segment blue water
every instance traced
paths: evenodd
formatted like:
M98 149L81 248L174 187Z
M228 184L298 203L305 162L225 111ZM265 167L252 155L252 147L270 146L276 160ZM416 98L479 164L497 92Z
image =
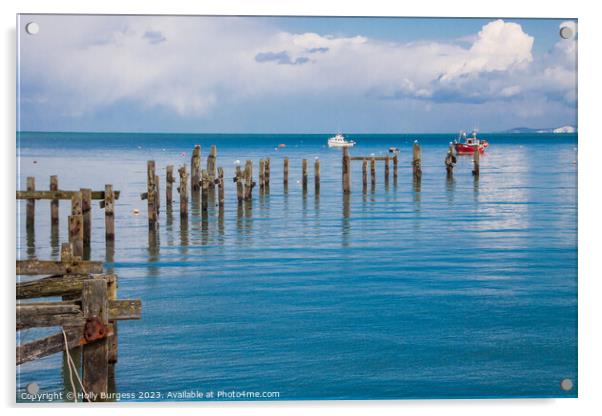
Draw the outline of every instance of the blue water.
M60 189L103 188L107 182L122 192L116 206L116 239L114 259L105 265L119 276L119 298L140 298L144 304L142 320L119 323L119 361L116 367L116 389L120 393L159 392L154 397L136 396L135 400L168 400L168 393L188 390L278 392L271 400L529 397L577 397L577 135L483 135L492 143L481 161L481 179L473 181L470 157L460 157L451 182L447 181L443 161L451 135L358 135L351 155L385 155L390 145L401 148L398 182L384 186L382 161L377 164L376 190L362 194L361 162L352 162L352 195L345 201L341 190L341 152L324 146L328 135L232 135L21 133L18 137L20 156L18 188L24 189L26 176L36 176L37 189L47 189L50 174L58 174ZM146 187L146 160L155 159L163 193L166 164L188 164L194 143L203 145L203 165L211 143L218 146L218 165L224 167L226 179L226 212L221 222L212 206L206 223L202 221L198 206L192 206L188 227L181 227L176 191L173 218L167 216L163 197L157 242L148 237L145 201L139 200ZM256 176L259 158L272 157L271 194L261 197L255 188L251 213L237 214L233 161L253 159ZM58 246L50 240L49 203L37 202L35 242L25 239L24 202L20 204L17 251L20 257L58 258ZM22 365L18 370L17 389L36 381L43 391L63 391L61 354ZM92 258L105 261L104 212L93 204ZM411 144L417 138L423 148L423 176L419 189L411 178ZM313 158L321 160L321 195L316 199L313 186ZM304 198L300 183L302 158L309 159L310 185ZM66 241L69 202L61 202L60 241ZM282 157L290 157L289 193L282 192ZM566 393L559 384L569 377L576 387ZM23 334L24 342L36 336Z

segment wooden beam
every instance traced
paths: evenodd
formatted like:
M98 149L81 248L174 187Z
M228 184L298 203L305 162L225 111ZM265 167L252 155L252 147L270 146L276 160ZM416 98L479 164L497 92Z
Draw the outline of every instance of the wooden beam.
M16 284L16 299L25 299L60 296L71 296L81 294L83 287L83 282L92 278L90 275L73 275L51 276L26 282L21 282ZM109 284L116 281L116 275L95 275L94 278L105 278Z
M373 159L376 161L387 161L394 158L387 156L354 156L349 158L352 161L358 161L369 160Z
M57 190L55 191L16 191L16 199L50 200L71 200L74 194L80 191L71 191ZM91 191L91 200L105 200L105 191ZM115 199L119 199L120 191L114 191Z
M137 299L117 299L113 300L109 300L108 303L109 310L108 313L108 320L136 320L141 319L142 305L141 300Z
M85 320L82 311L79 305L71 302L57 302L53 303L37 303L16 305L16 329L19 330L28 328L39 327L64 326L84 326Z
M46 356L63 351L65 350L63 333L59 331L59 333L40 339L16 347L16 365L20 365L26 362L45 357ZM81 328L76 327L74 328L65 328L65 332L67 336L67 341L69 349L79 347L82 332Z
M87 274L102 273L103 269L102 262L92 261L82 261L68 262L32 260L16 260L16 275L54 275L77 274Z

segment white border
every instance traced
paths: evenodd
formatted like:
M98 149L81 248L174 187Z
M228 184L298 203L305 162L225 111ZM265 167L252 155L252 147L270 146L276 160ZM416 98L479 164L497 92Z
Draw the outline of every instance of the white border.
M296 0L292 1L260 0L223 0L218 2L174 0L98 0L94 2L70 0L4 0L0 3L2 31L2 70L3 98L1 102L3 174L2 211L0 229L4 230L0 253L3 267L2 281L4 285L2 354L3 364L0 393L5 407L13 407L10 412L27 412L31 410L14 408L14 279L15 206L13 197L15 189L15 13L99 13L142 14L249 14L381 16L534 17L579 18L579 26L579 182L579 399L535 400L463 400L360 402L325 402L213 403L157 404L143 412L153 415L176 410L184 414L213 413L226 414L283 414L304 415L308 413L326 415L336 411L357 415L373 412L380 414L412 414L505 415L509 413L559 415L594 413L595 408L602 408L600 397L600 356L602 349L599 325L602 301L600 257L601 230L597 204L600 200L599 170L602 153L601 108L598 104L602 96L599 78L602 73L600 62L601 23L593 1L560 1L530 2L523 0L498 0L494 2L464 0L442 1L423 0L393 4L384 0L354 1ZM126 406L101 405L85 412L136 412L151 405L135 404ZM52 406L39 409L50 415L80 413L84 410L70 406Z

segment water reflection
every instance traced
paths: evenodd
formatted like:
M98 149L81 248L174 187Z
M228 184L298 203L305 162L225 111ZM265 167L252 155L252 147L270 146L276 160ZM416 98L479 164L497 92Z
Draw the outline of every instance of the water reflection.
M35 246L35 228L33 222L28 222L26 228L26 253L28 259L33 259L36 257L35 252L36 247Z
M454 175L448 175L446 178L446 193L447 201L449 206L453 206L454 202L455 189L456 187L455 180L453 176Z
M55 224L51 224L50 242L51 252L51 257L54 258L58 259L60 254L59 233L58 223L53 223Z
M188 216L181 216L180 219L180 247L179 247L181 254L186 255L188 254L189 236L189 231Z
M350 216L351 212L350 207L350 197L351 197L350 193L344 193L343 196L342 225L342 247L349 247L350 243L351 235L351 229Z
M160 236L158 227L154 227L156 228L149 229L148 238L148 258L149 268L148 268L150 276L159 276L159 267L152 266L152 263L156 263L159 259L160 245Z

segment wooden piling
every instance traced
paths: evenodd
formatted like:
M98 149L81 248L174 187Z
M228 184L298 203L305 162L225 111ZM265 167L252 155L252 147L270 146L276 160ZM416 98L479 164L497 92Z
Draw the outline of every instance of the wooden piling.
M245 178L245 192L244 199L248 201L252 200L252 189L254 184L253 181L252 166L252 162L251 160L247 160L245 166L244 174Z
M91 189L85 188L80 189L81 195L81 211L83 219L83 241L84 249L89 251L91 238Z
M416 141L413 146L413 176L416 178L420 178L422 174L421 165L421 150L420 146Z
M264 191L268 193L269 193L270 184L271 168L271 160L269 157L265 160L264 177Z
M393 172L394 182L397 182L398 174L398 154L396 153L393 158Z
M149 160L147 163L147 193L148 221L149 228L153 228L156 227L157 216L156 201L155 193L156 191L155 182L156 178L155 171L155 161Z
M211 145L210 152L207 158L207 166L208 188L211 190L213 190L215 186L215 180L217 176L216 167L217 149L215 145Z
M368 172L368 163L366 159L365 158L362 162L362 185L363 193L367 192Z
M219 192L218 195L218 205L220 209L220 212L222 212L224 207L225 192L224 185L224 172L222 167L218 167L217 171L218 177Z
M180 178L180 184L178 188L178 191L180 195L180 215L182 219L188 216L188 175L186 171L186 166L181 166L178 170Z
M237 200L239 204L243 202L244 196L244 181L242 171L240 165L236 165L235 179L237 190Z
M35 219L35 199L28 199L26 205L26 228L31 231L34 227ZM26 183L27 191L35 191L35 177L27 177Z
M320 162L319 158L316 158L314 164L314 182L315 194L318 195L320 191Z
M83 257L83 217L80 213L79 215L72 215L68 217L69 227L69 241L73 247L73 252L74 256Z
M350 193L351 174L350 173L351 168L350 163L351 165L349 150L347 147L344 147L342 151L342 175L343 189L343 193L346 194Z
M108 390L108 346L107 337L85 344L83 350L83 384L86 392L97 394L106 393ZM96 278L84 281L82 295L82 310L85 318L89 320L94 320L107 327L109 323L108 320L108 312L107 283L105 279Z
M287 157L285 157L283 163L283 183L285 192L287 191L288 187L289 164L289 158Z
M58 226L59 222L59 199L52 199L50 203L51 217L51 226ZM49 191L58 191L58 176L53 174L50 178L50 182Z
M201 172L201 202L202 212L205 213L208 211L208 193L210 185L209 182L210 182L209 177L209 173L207 170L203 169Z
M472 172L473 176L478 177L479 177L480 173L480 155L479 146L475 145L474 149L473 158L473 168Z
M155 206L157 218L159 216L160 212L160 179L158 175L156 175L155 178Z
M454 154L454 147L452 143L450 143L448 151L445 159L445 163L446 167L447 177L450 178L453 176L453 169L456 162L456 158Z
M265 161L262 159L260 159L259 164L259 189L261 193L263 193L265 184Z
M371 185L371 189L374 190L376 185L376 176L375 161L375 157L371 157L370 162L370 167Z
M105 187L104 208L105 212L105 241L110 242L114 241L115 237L115 229L114 206L114 195L113 188L111 184L106 184Z
M194 193L200 191L200 182L201 150L201 145L195 145L192 153L191 162L191 192Z
M172 206L173 194L172 188L175 181L175 180L173 176L173 165L168 165L166 169L166 206L169 210Z
M303 193L306 193L307 191L308 175L307 171L308 167L307 159L303 159L302 162L302 183Z
M385 184L388 184L389 182L390 170L390 159L388 156L385 160L384 175Z

